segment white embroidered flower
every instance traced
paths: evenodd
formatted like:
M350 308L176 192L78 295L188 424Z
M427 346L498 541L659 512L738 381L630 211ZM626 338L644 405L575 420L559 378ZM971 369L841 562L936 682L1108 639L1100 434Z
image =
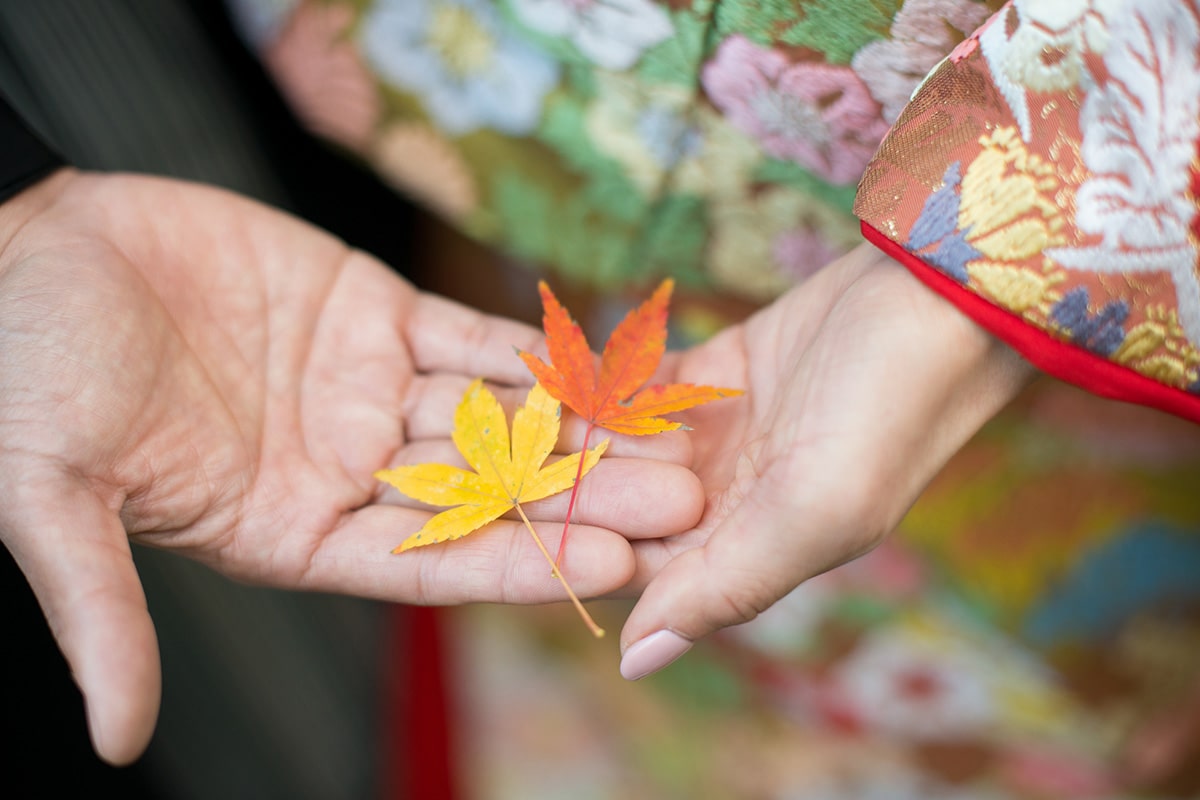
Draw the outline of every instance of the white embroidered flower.
M540 119L545 95L558 83L559 65L546 54L519 38L505 23L491 4L481 0L379 0L363 20L361 34L364 54L380 75L394 86L418 96L437 126L448 134L462 135L485 127L515 136L533 132Z
M575 45L582 55L601 68L616 71L626 70L634 65L645 50L671 37L674 31L669 17L665 10L649 0L511 0L511 5L520 21L531 29L547 35L567 39Z
M1114 30L1104 61L1107 79L1088 94L1079 114L1083 136L1081 156L1092 173L1076 195L1076 224L1080 230L1103 237L1099 246L1048 249L1047 255L1069 268L1104 273L1168 272L1174 282L1180 323L1191 342L1200 346L1200 275L1196 274L1197 252L1189 232L1197 210L1190 189L1193 162L1200 133L1200 12L1193 1L1145 0Z
M949 639L917 636L903 629L881 629L860 645L858 649L839 669L838 683L869 727L888 734L917 740L941 739L978 732L996 717L997 709L988 680L981 674L977 656Z
M1130 0L1016 0L992 19L979 38L980 48L991 70L995 83L1007 101L1026 141L1031 137L1031 121L1026 91L1062 91L1081 84L1086 87L1091 80L1085 62L1089 53L1104 54L1109 36L1107 19L1112 18Z
M1067 713L1064 698L1050 671L1013 641L986 632L954 614L922 609L892 624L873 630L838 668L832 686L867 727L888 735L919 741L945 740L1003 729L1014 735L1060 736L1079 720Z

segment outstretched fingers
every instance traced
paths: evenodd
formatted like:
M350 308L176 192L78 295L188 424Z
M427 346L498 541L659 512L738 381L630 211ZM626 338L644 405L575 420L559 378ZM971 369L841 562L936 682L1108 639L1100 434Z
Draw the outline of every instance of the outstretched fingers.
M390 505L371 505L350 513L323 540L321 547L313 554L301 588L371 597L390 601L430 605L445 605L472 602L496 602L526 604L553 602L567 599L562 587L522 521L499 520L457 540L420 547L396 554L391 551L423 526L433 512ZM628 540L604 528L582 525L571 527L572 562L564 567L564 575L581 598L609 594L625 584L634 572L634 556ZM561 522L534 522L534 528L550 553L555 552L561 535Z
M543 335L537 329L509 319L481 313L453 301L433 295L421 293L414 299L411 311L405 318L403 331L418 370L422 372L445 372L463 375L470 380L478 377L499 383L517 385L532 385L533 377L513 349L534 349L542 345Z

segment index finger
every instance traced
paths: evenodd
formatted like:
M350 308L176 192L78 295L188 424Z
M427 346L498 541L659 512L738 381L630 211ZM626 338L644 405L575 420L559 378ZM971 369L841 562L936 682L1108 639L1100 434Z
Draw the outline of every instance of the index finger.
M533 377L515 353L515 349L532 350L543 345L543 335L538 329L510 319L482 313L437 295L419 293L411 312L404 321L402 333L409 346L418 370L424 372L445 371L512 385L532 385Z

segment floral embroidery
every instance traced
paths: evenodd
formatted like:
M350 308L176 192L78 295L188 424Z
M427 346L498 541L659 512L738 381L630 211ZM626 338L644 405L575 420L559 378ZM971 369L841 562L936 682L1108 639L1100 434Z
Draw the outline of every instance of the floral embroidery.
M421 123L398 123L381 132L373 150L374 161L383 177L403 192L424 203L450 220L461 220L477 208L479 200L474 180L458 151L434 130Z
M860 79L850 68L818 63L792 63L780 52L761 48L742 36L731 36L720 45L716 55L702 70L702 83L709 96L735 125L754 136L769 154L801 164L832 184L856 181L887 129L876 104Z
M713 280L730 292L753 299L770 297L801 281L859 242L860 236L851 216L835 211L794 189L773 186L754 195L723 202L712 201L709 214L712 231L710 270Z
M981 257L982 253L967 243L965 233L957 230L960 207L961 165L956 161L947 168L941 187L927 198L921 213L910 232L906 247L960 283L966 283L968 279L966 264Z
M859 50L850 64L869 89L872 96L883 108L883 118L889 122L894 121L911 97L914 90L929 72L935 66L989 16L987 6L973 0L908 0L897 14L892 25L890 38L873 42Z
M526 134L536 129L545 95L558 83L559 66L546 55L517 37L505 24L491 4L481 0L378 0L362 21L363 51L374 67L389 82L420 97L435 123L448 134L462 135L484 127L511 134Z
M988 637L948 612L932 612L922 608L907 617L868 632L834 675L832 690L844 696L868 729L885 731L899 737L921 740L949 740L979 735L998 719L1000 700L1024 707L1025 725L1037 729L1053 719L1060 697L1048 676L1021 649L1001 639Z
M1112 356L1113 360L1174 386L1187 386L1189 391L1196 392L1195 382L1200 379L1200 349L1191 343L1179 322L1176 309L1150 305L1146 310L1146 319L1130 328L1123 344Z
M1100 355L1111 356L1124 344L1125 332L1122 327L1129 315L1129 305L1123 301L1111 301L1093 315L1089 309L1089 294L1086 287L1076 287L1052 308L1050 318L1068 334L1072 341Z
M958 224L973 247L988 258L998 261L1017 261L1040 254L1047 246L1058 242L1063 220L1053 195L1058 186L1054 167L1028 151L1012 128L1001 128L979 140L982 148L963 175Z
M691 115L694 130L699 134L698 140L683 155L672 176L672 186L678 190L705 197L721 198L742 197L753 180L754 170L761 160L762 153L753 140L710 107L702 106L695 109Z
M1002 262L1023 260L1038 255L1048 244L1060 241L1061 216L1052 196L1057 185L1052 168L1027 152L1013 130L1002 128L978 140L982 148L960 178L961 165L956 161L947 168L941 188L929 195L910 232L906 247L962 284L974 277L983 287L1008 295L1021 311L1040 304L1049 285L1037 275L1020 281Z
M509 1L518 19L532 30L571 41L590 62L606 70L625 70L635 65L640 56L646 49L670 38L673 33L670 19L664 9L647 0L514 0Z
M1067 2L1046 2L1042 0L1014 0L979 37L980 49L986 58L998 87L1009 104L1024 139L1031 137L1031 120L1026 91L1061 91L1069 89L1089 77L1085 67L1086 53L1104 53L1108 33L1102 10L1127 0L1071 0Z
M687 113L692 99L691 94L680 87L665 85L645 86L625 76L604 73L597 76L597 98L585 112L585 132L599 151L615 159L623 165L634 184L646 194L656 194L662 187L665 175L684 158L692 154L701 146L700 133L691 122Z
M1012 1L979 31L979 47L963 47L934 71L867 171L857 209L871 225L976 293L1057 336L1169 386L1187 390L1200 382L1200 363L1194 359L1200 343L1200 216L1197 212L1197 146L1200 141L1200 11L1195 0L1055 0L1043 2ZM939 115L950 117L967 87L976 87L981 76L987 79L956 126L941 125ZM929 156L945 170L941 185L927 186L922 172ZM988 130L976 147L951 140L950 131Z
M977 284L982 292L1012 311L1037 319L1037 315L1044 317L1050 313L1050 304L1060 299L1056 287L1066 280L1066 273L1049 265L1040 273L1030 269L984 261L975 261L969 268L970 279Z
M303 3L264 51L264 60L297 115L314 132L348 148L362 148L370 138L381 112L381 104L377 89L352 42L345 40L344 35L353 19L353 9L344 5L318 5Z
M1115 31L1104 63L1110 78L1089 94L1079 113L1083 130L1082 157L1093 174L1076 193L1076 222L1081 231L1101 237L1097 245L1054 249L1047 254L1063 265L1076 269L1107 273L1167 272L1173 281L1181 324L1193 344L1200 344L1200 276L1196 272L1197 248L1189 232L1197 209L1190 192L1191 167L1200 133L1200 26L1195 9L1170 0L1156 0L1131 11L1135 18Z

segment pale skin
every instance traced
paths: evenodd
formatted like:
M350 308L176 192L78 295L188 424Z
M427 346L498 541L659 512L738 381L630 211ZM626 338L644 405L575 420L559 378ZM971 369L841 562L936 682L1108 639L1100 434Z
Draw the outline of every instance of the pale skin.
M700 525L683 535L635 543L639 570L631 586L642 593L621 635L625 677L638 677L662 666L696 640L726 626L749 621L805 580L869 551L893 530L927 483L962 445L1033 378L1034 369L871 245L862 245L742 324L726 330L707 343L669 358L664 379L747 388L747 395L689 411L695 470L704 484L708 500ZM671 631L653 652L637 659L629 648L657 631Z
M455 543L391 555L390 550L429 517L371 479L381 466L454 458L448 436L454 406L471 379L485 376L513 405L531 380L512 348L545 353L540 332L417 292L379 263L298 220L229 194L171 181L62 171L0 206L0 493L0 536L28 578L84 695L93 742L102 757L119 765L139 756L154 729L160 682L155 635L130 554L130 542L176 550L241 581L418 603L539 602L563 599L563 592L520 522L503 521ZM663 629L685 644L757 614L804 580L864 553L885 536L944 462L1030 379L1031 368L885 257L864 246L745 323L690 351L667 355L660 378L745 388L749 394L689 412L692 433L615 439L576 507L564 573L581 596L642 593L621 635L622 651ZM566 505L565 493L527 508L553 552ZM577 446L583 429L567 417L561 447Z
M429 547L394 556L390 551L429 517L371 478L374 470L400 463L455 458L449 434L454 408L470 380L483 376L501 387L532 382L512 348L539 348L540 332L418 292L383 265L296 219L225 192L167 180L82 174L64 169L0 206L0 497L0 537L30 582L85 699L90 733L98 754L116 765L130 762L144 750L154 727L161 692L157 642L130 551L131 542L175 550L240 581L414 603L543 602L563 598L561 588L520 521L503 521L450 547ZM689 529L703 510L703 494L684 440L620 443L589 476L597 490L578 510L571 543L577 560L563 571L580 594L601 595L624 585L636 570L630 539ZM557 546L566 496L528 506L550 548ZM640 491L647 484L667 487L663 497ZM512 403L524 396L525 386L507 392Z

